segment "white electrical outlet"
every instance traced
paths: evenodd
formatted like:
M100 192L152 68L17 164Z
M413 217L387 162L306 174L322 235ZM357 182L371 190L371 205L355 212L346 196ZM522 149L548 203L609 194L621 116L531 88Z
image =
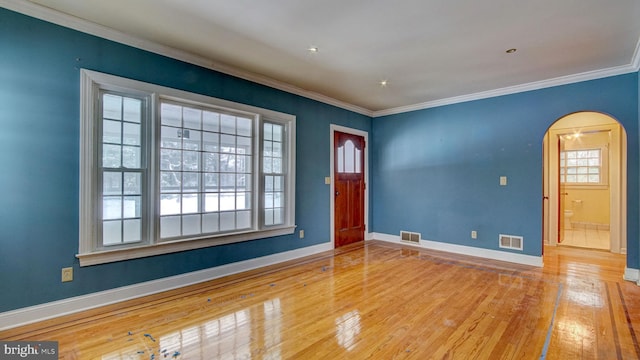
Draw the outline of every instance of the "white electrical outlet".
M472 232L471 230L471 238L473 239L477 239L477 231L473 230Z
M305 235L304 230L300 230L299 233L299 238L302 239L303 239Z
M61 281L64 282L68 282L73 281L73 269L72 267L68 267L66 268L62 268L61 275Z

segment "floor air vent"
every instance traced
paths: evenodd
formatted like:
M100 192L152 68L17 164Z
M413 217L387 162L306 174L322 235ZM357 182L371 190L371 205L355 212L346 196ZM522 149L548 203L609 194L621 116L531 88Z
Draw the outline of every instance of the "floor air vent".
M501 248L505 248L517 250L523 250L523 237L521 236L508 235L500 234L499 237L499 247Z
M419 244L421 236L420 233L416 233L404 231L400 231L400 237L402 241L405 241L414 243Z

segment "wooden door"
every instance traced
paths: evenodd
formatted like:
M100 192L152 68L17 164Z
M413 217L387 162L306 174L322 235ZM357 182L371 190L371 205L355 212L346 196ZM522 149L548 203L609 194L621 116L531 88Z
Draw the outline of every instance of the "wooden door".
M364 166L365 146L364 137L335 131L334 136L334 177L335 217L334 222L335 246L338 247L364 240L365 225L364 220L364 197L365 187Z

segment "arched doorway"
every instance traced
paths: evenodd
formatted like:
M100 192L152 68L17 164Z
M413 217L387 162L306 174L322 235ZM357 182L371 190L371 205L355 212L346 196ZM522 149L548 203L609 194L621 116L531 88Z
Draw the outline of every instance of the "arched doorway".
M569 114L559 119L550 126L543 140L543 238L544 244L553 246L564 245L604 250L614 253L626 254L627 243L626 232L626 132L615 118L602 113L585 111Z

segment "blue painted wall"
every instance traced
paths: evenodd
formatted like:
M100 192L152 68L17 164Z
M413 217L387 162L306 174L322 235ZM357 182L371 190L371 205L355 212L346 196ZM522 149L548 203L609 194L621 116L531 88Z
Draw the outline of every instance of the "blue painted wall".
M638 74L626 75L417 111L373 119L372 164L373 195L375 199L373 222L375 232L397 235L402 230L420 232L425 239L498 250L498 234L524 235L524 254L540 256L542 249L542 140L549 126L559 118L573 112L587 110L604 112L616 118L624 127L628 136L628 267L638 268L639 249L638 242ZM508 176L508 187L499 186L499 176ZM478 230L478 240L472 240L469 233Z
M330 175L330 123L370 131L371 119L362 115L154 54L0 9L0 203L0 312L229 263L330 241L329 186L324 184L324 177ZM292 235L109 264L79 268L75 255L78 249L79 88L79 68L85 68L292 114L297 116L297 137L296 222L305 232L304 240ZM75 278L71 283L60 283L61 267L73 266Z
M494 249L498 232L525 236L525 254L540 255L541 230L542 138L547 128L559 117L581 109L608 112L622 123L628 135L628 209L629 267L638 268L638 206L640 195L638 188L638 113L639 109L638 74L633 74L374 119L318 102L17 14L0 8L0 228L0 312L183 273L326 242L330 237L329 188L322 180L330 174L330 123L370 131L370 228L375 232L397 234L401 229L421 232L426 239ZM114 263L80 268L75 258L78 248L79 68L85 68L297 115L297 160L296 219L300 229L305 229L305 240L293 235ZM70 283L60 283L60 268L73 265L76 279ZM509 186L500 188L497 177L508 176ZM470 241L469 231L478 230L479 240Z

